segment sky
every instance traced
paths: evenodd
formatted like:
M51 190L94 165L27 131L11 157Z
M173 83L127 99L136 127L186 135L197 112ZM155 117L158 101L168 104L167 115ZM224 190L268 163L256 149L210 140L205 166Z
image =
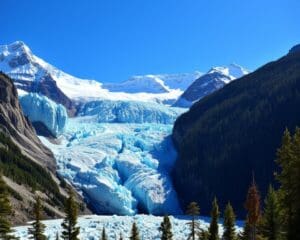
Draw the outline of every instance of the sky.
M0 34L0 45L12 43L17 40L24 41L36 55L64 71L78 77L98 80L104 82L113 82L124 81L133 75L167 73L174 73L200 71L205 72L213 66L225 65L233 62L253 70L266 63L282 56L294 45L300 42L300 0L294 0L135 0L0 0L1 17Z

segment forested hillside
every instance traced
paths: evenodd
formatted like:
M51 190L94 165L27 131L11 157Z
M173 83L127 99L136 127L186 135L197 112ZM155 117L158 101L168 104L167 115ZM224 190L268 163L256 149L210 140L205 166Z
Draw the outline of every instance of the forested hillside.
M229 84L222 89L201 100L192 106L190 110L177 119L173 131L173 138L179 154L173 173L173 179L181 202L183 207L193 200L199 202L203 214L207 214L212 200L217 195L222 207L230 200L240 215L243 211L244 196L253 174L254 174L263 196L267 190L268 184L272 181L275 168L274 162L276 150L280 145L281 137L285 128L294 129L300 122L300 52L295 50L276 61L269 63L250 74Z

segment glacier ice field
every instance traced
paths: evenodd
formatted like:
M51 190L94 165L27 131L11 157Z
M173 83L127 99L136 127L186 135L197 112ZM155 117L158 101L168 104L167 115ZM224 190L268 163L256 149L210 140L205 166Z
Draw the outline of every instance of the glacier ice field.
M168 213L169 214L180 214L181 210L171 180L169 176L169 172L176 158L176 152L174 149L170 135L172 128L172 124L147 123L99 123L95 121L94 117L84 116L69 119L64 132L58 139L60 143L56 144L50 143L45 137L40 137L43 143L53 151L58 165L58 174L63 177L75 186L97 213L104 214L133 215L137 213L147 213L157 215Z
M20 102L24 112L31 121L41 121L57 138L56 142L50 141L44 137L39 136L43 143L51 149L54 154L57 164L57 171L59 175L71 183L82 195L91 207L98 213L108 214L131 215L139 213L145 213L157 215L168 214L180 214L181 210L169 174L177 155L170 136L175 118L185 110L169 107L161 104L129 101L114 101L106 100L89 102L81 106L77 117L68 119L66 109L61 105L56 103L44 96L34 93L20 95Z
M161 234L158 229L163 218L161 217L150 215L120 216L115 215L109 216L101 216L91 215L89 216L83 216L78 218L78 226L80 226L80 239L91 240L101 239L100 238L103 227L105 228L107 235L109 239L118 239L120 233L122 233L124 239L129 239L131 227L133 222L136 222L139 229L141 239L146 240L160 240ZM187 239L190 232L187 223L190 219L184 216L169 216L172 224L173 240L182 240ZM48 220L42 222L46 225L45 234L49 240L55 240L57 232L60 236L61 230L62 232L61 225L62 220ZM20 237L20 240L25 240L29 239L28 232L28 226L14 227L16 237ZM201 217L197 220L201 229L207 229L209 225L209 218ZM242 222L237 222L236 229L238 232L242 230ZM221 223L219 227L221 235L223 231Z

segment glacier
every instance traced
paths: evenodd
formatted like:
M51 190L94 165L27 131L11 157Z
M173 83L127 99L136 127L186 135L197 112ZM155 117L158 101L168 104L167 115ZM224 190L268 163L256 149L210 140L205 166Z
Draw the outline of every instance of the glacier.
M146 213L158 215L165 214L179 214L181 211L173 185L169 175L169 172L176 158L176 155L170 135L172 130L172 124L161 124L156 122L150 123L100 123L93 118L88 118L89 116L78 117L69 119L64 133L58 138L59 144L54 144L50 142L44 137L40 137L43 143L53 151L58 165L57 173L75 186L90 204L97 213L127 215L133 215L137 213Z
M47 128L54 136L58 136L64 132L68 118L67 112L64 106L56 103L45 96L35 93L31 93L27 94L23 93L24 94L19 95L19 101L25 116L27 116L31 122L40 122L44 124Z
M86 121L92 120L101 123L151 123L172 124L176 120L177 116L185 111L185 110L181 108L169 107L161 104L155 103L132 101L120 101L101 100L97 101L92 101L87 103L82 106L78 112L78 116L86 116Z
M129 239L133 222L137 223L141 239L150 240L161 240L161 233L158 229L163 219L163 217L148 215L144 215L131 216L120 216L114 215L110 216L92 215L82 216L78 218L78 226L80 226L80 232L79 239L94 240L101 238L102 229L105 228L107 235L109 239L118 239L120 233L122 233L124 239ZM190 231L189 227L187 223L191 220L189 216L170 216L170 220L172 225L172 231L175 239L187 239L189 235ZM46 220L42 222L46 225L45 234L48 240L55 240L57 232L60 235L62 231L61 224L63 219L58 219L56 220ZM25 240L29 239L28 230L30 226L18 226L13 229L16 236L20 238L20 240ZM195 219L198 222L201 229L208 229L210 221L210 218L206 217L199 217ZM242 221L236 221L236 228L237 234L241 232L244 225ZM220 239L223 233L223 227L222 222L219 223Z

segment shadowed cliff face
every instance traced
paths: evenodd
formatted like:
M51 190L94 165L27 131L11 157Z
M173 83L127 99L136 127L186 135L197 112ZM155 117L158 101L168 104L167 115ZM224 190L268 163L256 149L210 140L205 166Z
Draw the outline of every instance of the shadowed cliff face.
M35 131L32 126L28 119L24 116L18 101L17 91L12 81L9 77L4 74L0 73L0 129L8 135L12 137L11 138L24 154L28 156L33 160L46 167L54 171L55 169L55 161L51 151L43 145L36 135Z

